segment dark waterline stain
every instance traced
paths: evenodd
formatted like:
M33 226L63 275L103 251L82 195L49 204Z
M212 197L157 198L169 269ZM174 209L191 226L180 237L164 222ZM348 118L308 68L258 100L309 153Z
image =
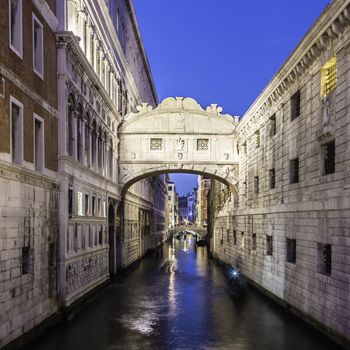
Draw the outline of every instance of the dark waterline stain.
M207 257L206 248L196 248L192 239L179 241L175 240L172 245L163 246L163 259L150 258L144 259L137 268L120 283L113 283L90 304L70 321L56 326L35 342L28 345L23 349L47 350L108 349L167 349L240 350L336 350L341 349L321 334L289 314L253 289L248 288L244 296L237 300L229 293L222 269Z

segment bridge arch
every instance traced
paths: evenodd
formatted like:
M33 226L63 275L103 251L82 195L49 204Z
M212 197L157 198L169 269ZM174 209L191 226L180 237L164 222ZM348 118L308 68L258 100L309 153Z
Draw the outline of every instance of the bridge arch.
M232 191L236 188L238 180L238 153L236 129L238 124L238 118L227 114L221 114L222 108L212 104L204 110L194 99L178 97L174 98L170 97L165 99L155 108L144 103L136 108L138 112L127 114L119 126L118 132L120 141L119 146L119 181L124 193L129 186L145 177L167 173L188 173L201 174L218 180L228 185Z

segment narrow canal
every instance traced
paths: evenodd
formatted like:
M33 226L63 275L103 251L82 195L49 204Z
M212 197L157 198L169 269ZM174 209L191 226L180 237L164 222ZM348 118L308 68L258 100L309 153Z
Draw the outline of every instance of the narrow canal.
M222 270L216 263L207 257L206 248L195 248L194 240L190 238L185 241L174 240L174 244L165 246L163 252L163 256L144 259L139 266L122 281L111 284L90 304L70 321L55 327L34 343L26 345L25 349L63 349L68 350L91 349L182 349L282 350L287 349L296 350L335 350L339 348L323 336L286 312L252 289L248 289L244 298L237 301L228 292Z

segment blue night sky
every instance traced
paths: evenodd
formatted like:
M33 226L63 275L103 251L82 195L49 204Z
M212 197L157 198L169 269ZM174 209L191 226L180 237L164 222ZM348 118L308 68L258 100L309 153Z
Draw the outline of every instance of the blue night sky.
M216 103L223 107L225 113L242 116L279 68L288 57L313 23L330 1L326 0L254 0L248 1L228 0L177 0L133 0L141 32L160 100L170 96L194 97L204 107ZM185 193L196 186L196 176L185 176L177 175L170 178L176 182L180 194Z

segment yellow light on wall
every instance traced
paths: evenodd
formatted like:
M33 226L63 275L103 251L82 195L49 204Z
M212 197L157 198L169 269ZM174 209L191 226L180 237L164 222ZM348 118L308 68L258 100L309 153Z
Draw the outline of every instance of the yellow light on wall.
M324 97L329 95L336 89L337 81L337 65L336 67L337 61L336 56L333 56L330 60L326 62L326 64L322 67L321 72L321 96Z

